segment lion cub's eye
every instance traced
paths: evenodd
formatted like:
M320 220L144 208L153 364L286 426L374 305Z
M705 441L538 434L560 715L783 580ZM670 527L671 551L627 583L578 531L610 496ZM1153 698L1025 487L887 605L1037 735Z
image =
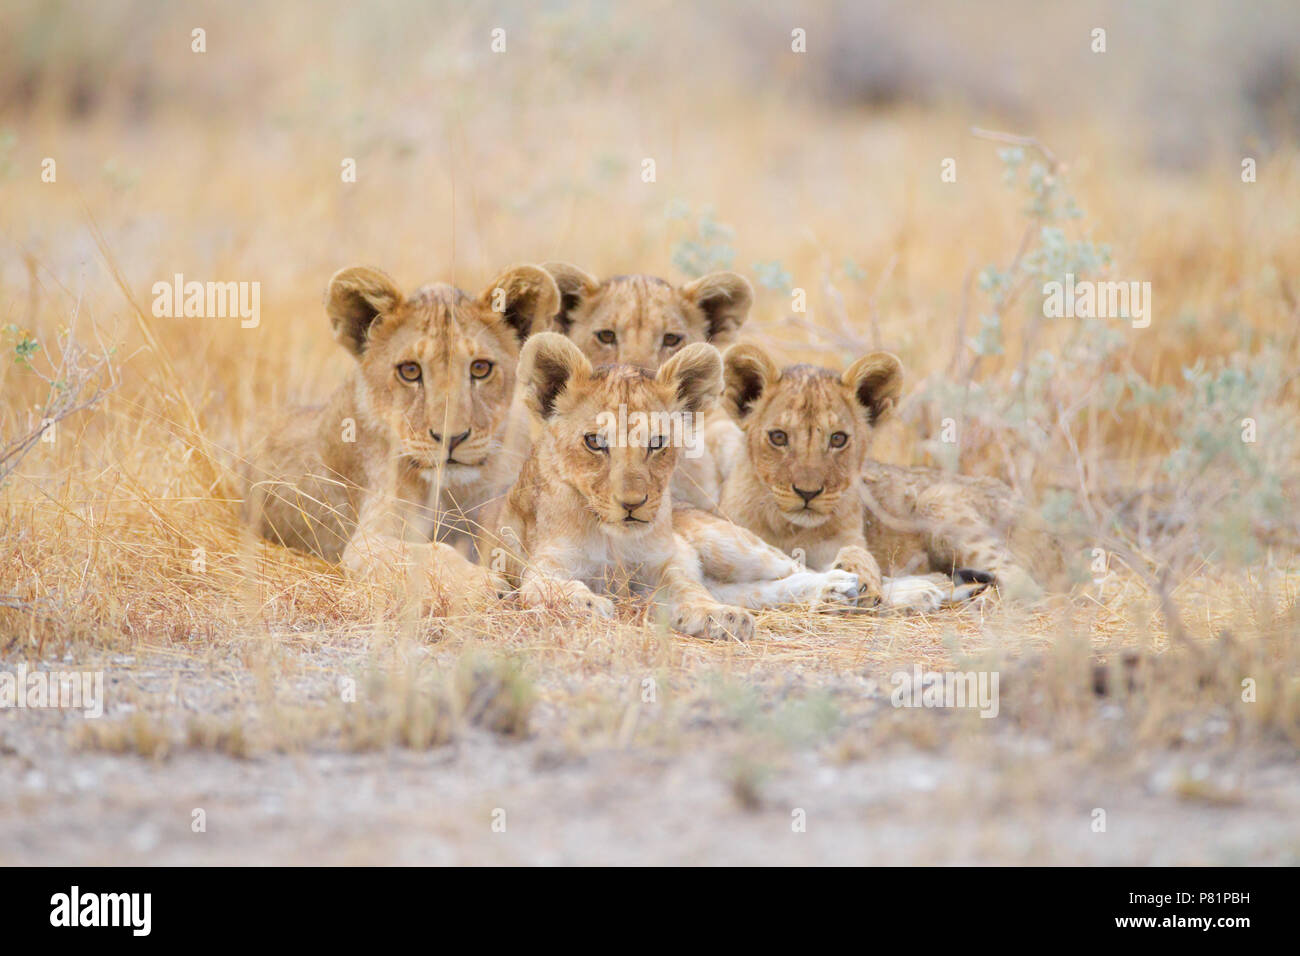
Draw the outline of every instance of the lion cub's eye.
M672 348L680 344L683 340L681 335L669 333L663 337L662 343L664 347Z
M788 436L783 430L775 429L768 432L768 438L772 445L778 447L785 447L788 443Z
M607 443L603 436L597 433L584 434L584 442L587 448L594 452L605 452L609 449Z
M648 443L648 446L651 451L657 451L663 449L667 444L667 438L663 435L656 435L651 437Z
M488 360L480 359L472 362L470 366L470 372L473 379L484 379L490 374L494 366L492 362Z
M395 367L399 378L404 381L412 383L420 381L422 374L420 365L415 362L402 362Z
M607 329L596 331L596 337L599 342L606 345L612 345L616 343L617 337L614 331Z
M831 448L843 448L848 442L849 437L846 432L838 431L830 435L829 443Z

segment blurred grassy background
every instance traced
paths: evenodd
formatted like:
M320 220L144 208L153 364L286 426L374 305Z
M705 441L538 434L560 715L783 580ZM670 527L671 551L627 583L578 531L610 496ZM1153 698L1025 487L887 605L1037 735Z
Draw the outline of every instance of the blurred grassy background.
M1294 861L1294 764L1300 733L1300 528L1292 503L1300 493L1300 7L1292 2L782 2L302 3L4 0L0 21L0 660L70 661L109 672L108 718L89 731L74 714L12 710L0 731L0 813L13 835L0 849L49 861L51 832L79 844L69 859L120 859L141 819L184 821L164 860L207 860L188 830L190 807L228 802L227 833L214 846L241 859L319 858L320 832L382 833L358 859L398 859L422 828L482 830L485 769L514 760L528 803L578 827L584 854L633 833L671 853L682 833L771 852L771 830L736 841L722 819L767 803L790 826L779 798L829 774L845 810L808 859L838 860L883 833L889 860ZM532 614L505 604L425 619L323 563L241 535L230 468L277 404L323 399L351 361L330 337L321 297L337 268L373 263L407 286L443 279L475 291L504 264L567 259L599 275L642 270L679 282L706 268L734 267L758 289L748 334L788 356L842 366L874 346L895 350L907 368L906 402L879 442L880 457L996 475L1017 486L1075 571L1068 596L903 618L765 612L750 645L712 645L667 634L631 604L611 623ZM411 770L411 816L362 801L357 768L387 781L390 749L438 747L474 717L477 687L506 689L508 730L537 738L512 750L469 736L443 776ZM888 675L915 666L1003 671L1003 720L888 707ZM1040 283L1067 273L1152 284L1152 325L1043 318ZM153 318L150 286L173 277L261 283L261 320ZM117 388L6 468L3 448L90 394L98 355ZM931 801L880 758L928 754L947 789ZM1079 845L1097 799L1118 803L1114 840ZM973 126L1034 137L1059 160L973 135ZM160 762L184 751L267 758L252 765L181 759L161 778ZM454 681L481 652L510 659L477 684ZM561 762L595 808L543 787ZM292 820L253 821L269 792L288 794ZM59 790L70 771L107 770L79 799ZM316 756L379 747L376 763L322 764ZM463 822L443 799L460 785L472 793ZM343 676L362 682L360 706L339 702ZM659 680L662 707L643 703L646 676ZM707 787L712 773L734 794L724 806ZM936 439L945 418L959 424L955 446ZM792 314L793 287L808 291L808 313ZM1242 182L1242 158L1257 160L1257 182ZM492 29L506 29L506 53L491 52ZM357 160L357 182L341 182L343 159ZM806 30L807 53L790 51L794 28ZM688 797L656 780L700 783ZM191 52L193 29L206 30L206 53ZM1244 418L1258 423L1258 441L1241 441ZM1090 51L1096 27L1106 29L1106 53Z
M14 328L5 349L38 340L37 368L56 354L62 329L113 349L122 382L98 413L68 419L65 440L33 451L5 489L11 582L23 594L79 584L96 564L69 500L120 523L97 540L141 574L162 541L221 552L235 533L219 470L200 467L211 444L226 464L275 404L323 398L349 362L329 336L320 301L328 276L347 264L378 264L408 287L436 278L474 289L509 262L568 259L599 275L641 270L680 281L704 265L737 268L760 287L751 332L789 354L841 365L876 344L903 357L914 399L883 440L881 455L997 474L1035 497L1083 476L1082 499L1113 483L1149 487L1169 480L1155 471L1202 421L1189 413L1203 362L1205 413L1227 439L1242 416L1271 414L1269 490L1297 460L1280 436L1294 420L1300 245L1300 8L1288 3L950 3L622 4L294 3L10 2L0 12L0 323ZM1070 241L1108 244L1111 278L1153 283L1155 318L1149 330L1113 325L1106 340L1072 321L1039 331L1037 295L999 305L983 278L1039 235L1021 188L1008 188L999 145L971 135L974 126L1031 135L1049 146L1085 216L1061 225ZM152 319L150 285L180 272L189 279L261 282L261 327L248 330L232 319ZM47 386L6 358L0 424L7 438L38 421ZM1234 404L1214 405L1218 377L1269 355L1279 373ZM958 456L946 458L931 437L949 415L965 425ZM1248 502L1247 534L1278 520L1275 498ZM997 347L972 346L987 314L997 313ZM808 315L791 316L789 288L809 290ZM1030 363L1042 351L1068 362L1043 371ZM1258 182L1241 182L1244 156L1258 161ZM43 158L57 160L57 183L40 181ZM806 29L807 53L791 52L792 29ZM343 159L357 160L357 183L340 181ZM1107 52L1091 52L1093 28L1106 29ZM956 159L957 182L940 181L944 159ZM191 52L193 29L206 30L206 53ZM656 160L656 182L641 181L642 159ZM505 29L506 52L491 52L493 29ZM209 587L171 575L165 589ZM959 399L939 386L969 382ZM1219 540L1193 552L1222 554Z

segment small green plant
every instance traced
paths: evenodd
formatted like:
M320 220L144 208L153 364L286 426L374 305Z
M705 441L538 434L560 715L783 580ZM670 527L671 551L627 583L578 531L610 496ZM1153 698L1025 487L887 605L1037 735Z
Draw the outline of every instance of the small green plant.
M1139 336L1156 335L1121 318L1051 318L1039 293L1049 283L1105 276L1112 264L1110 246L1074 232L1084 215L1069 193L1064 169L1047 149L1033 143L1044 159L1028 163L1022 146L1000 150L1006 184L1025 192L1026 226L1009 266L989 265L978 273L978 290L985 302L973 333L964 340L965 359L957 376L936 377L914 401L932 419L952 418L957 424L958 441L929 440L923 447L945 469L966 470L965 457L994 447L1003 454L1003 477L1037 496L1033 511L1054 537L1090 551L1095 547L1119 555L1160 595L1166 614L1176 613L1167 598L1174 581L1207 558L1247 564L1262 558L1266 541L1299 539L1295 519L1285 510L1285 478L1295 472L1296 451L1282 359L1287 345L1249 328L1242 330L1238 351L1229 359L1201 361L1182 369L1181 383L1153 382L1133 359ZM1125 486L1133 477L1116 471L1133 463L1104 460L1097 442L1098 427L1138 428L1143 424L1157 424L1173 439L1156 477L1161 483L1138 492ZM1029 311L1016 350L1005 339L1003 318L1020 305ZM1035 482L1033 469L1049 462L1068 462L1070 478ZM1010 353L1014 360L994 375L980 375L982 366ZM1182 324L1198 320L1185 312L1175 320Z
M701 210L696 221L694 235L679 240L674 246L672 252L672 264L683 273L693 278L697 278L712 272L731 268L735 258L735 251L730 244L735 237L734 228L716 220L711 206L705 206ZM690 207L678 199L668 205L666 216L669 220L690 220Z
M32 358L41 346L25 329L10 324L2 331L12 344L15 363L36 375L46 386L45 401L37 406L42 414L30 420L27 430L0 446L0 483L10 474L24 457L64 419L96 407L117 384L116 370L112 364L113 349L105 349L96 355L82 347L70 331L60 337L60 351L50 362L56 366L52 375L33 367Z
M17 325L11 324L5 327L5 335L12 343L15 363L24 368L32 369L31 359L40 348L40 344L34 339L29 331L25 329L20 329Z
M778 259L765 262L758 262L754 264L753 268L758 284L765 288L779 291L785 294L789 294L793 287L793 278Z

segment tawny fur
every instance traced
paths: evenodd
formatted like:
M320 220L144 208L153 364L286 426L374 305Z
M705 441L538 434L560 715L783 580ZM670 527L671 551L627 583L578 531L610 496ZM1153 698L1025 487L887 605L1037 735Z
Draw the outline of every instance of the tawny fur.
M800 365L779 369L765 350L751 343L732 347L725 355L725 407L741 431L727 460L728 475L723 488L721 513L786 552L802 551L809 568L838 567L857 573L867 592L888 598L889 576L936 572L949 576L959 568L992 573L1002 588L1022 589L1028 576L1018 565L1005 542L1005 529L1017 510L1011 490L995 480L943 476L935 470L884 465L868 458L874 428L895 406L901 391L902 365L890 353L876 352L857 360L843 375L821 367Z
M791 603L813 599L852 600L859 583L849 574L805 576L778 586L776 581L802 571L792 560L721 517L674 505L669 488L680 450L671 443L596 441L603 432L602 416L621 407L630 415L700 414L721 390L721 360L715 348L696 342L665 362L656 373L625 364L595 367L568 338L545 332L526 343L518 371L523 395L536 424L532 450L493 525L498 537L484 559L528 605L561 604L609 617L614 612L610 594L652 593L676 630L698 636L746 639L753 634L753 618L740 604ZM715 585L727 590L729 602L710 592Z
M721 349L733 342L753 303L753 291L748 281L734 272L715 272L678 287L649 275L623 275L601 280L568 263L547 263L544 267L554 276L561 293L561 306L550 327L573 340L594 366L621 363L656 371L663 362L690 344L704 341ZM703 455L681 458L672 483L673 495L677 501L708 510L717 509L722 479L706 441ZM715 409L705 415L702 424L706 430L726 421L726 415Z
M862 504L856 488L873 422L896 402L902 376L898 360L885 352L863 358L842 376L814 366L793 366L780 372L765 351L754 345L738 345L727 351L724 406L741 428L743 453L737 457L723 487L721 513L787 553L801 552L808 568L838 568L858 575L867 599L881 599L882 573L863 536Z
M353 355L357 364L323 407L287 410L253 455L247 475L246 516L263 537L343 563L350 573L361 576L416 567L456 590L488 587L490 579L473 561L466 540L484 503L505 489L512 476L509 445L527 443L526 425L512 413L516 366L522 339L556 312L560 293L547 272L529 265L504 271L476 298L446 284L426 285L407 297L384 272L364 267L342 270L331 279L326 308L336 339Z
M993 478L956 475L920 466L901 467L866 459L863 470L864 528L869 548L884 567L897 574L929 569L948 572L955 568L971 568L992 573L1002 594L1024 599L1035 598L1042 589L1025 567L1012 545L1020 528L1028 530L1023 504L1006 484ZM1020 540L1029 552L1047 550Z

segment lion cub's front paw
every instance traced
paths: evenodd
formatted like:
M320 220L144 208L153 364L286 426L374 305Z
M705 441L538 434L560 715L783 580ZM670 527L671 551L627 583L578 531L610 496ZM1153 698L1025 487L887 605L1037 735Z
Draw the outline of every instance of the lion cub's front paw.
M576 612L587 612L601 617L610 618L614 617L614 604L610 599L596 594L581 581L533 579L520 588L519 595L526 605L538 607L557 606Z
M853 605L858 604L862 586L858 575L845 570L833 569L824 574L824 583L818 597L819 602L829 604Z
M732 640L747 641L753 636L755 624L753 617L748 611L731 605L701 601L679 605L671 617L672 628L690 636L719 640Z
M870 606L881 602L883 597L882 590L882 575L877 561L866 549L855 546L845 546L838 553L832 570L849 572L857 577L859 583L858 604L862 606Z
M467 595L471 594L477 597L498 597L508 589L502 576L488 568L475 565L471 565L468 571L457 577L456 586L464 591Z
M933 612L940 608L948 596L950 588L942 586L934 579L940 576L909 576L885 579L882 588L882 606L891 610Z

